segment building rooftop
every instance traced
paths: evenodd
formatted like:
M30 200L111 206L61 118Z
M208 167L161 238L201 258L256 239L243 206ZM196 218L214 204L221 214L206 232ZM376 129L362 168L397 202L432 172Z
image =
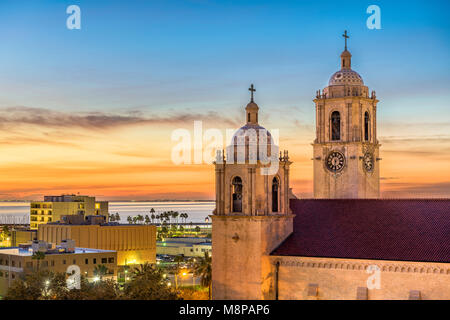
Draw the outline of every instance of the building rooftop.
M5 248L0 248L0 254L3 254L19 256L31 256L33 255L33 251L31 247L27 248L17 247L7 247ZM76 254L91 253L95 253L116 252L113 250L106 250L87 248L81 248L77 247L76 249L75 247L75 252L53 251L49 251L45 252L45 255L68 254Z
M270 254L277 256L291 256L324 257L354 259L387 260L435 262L450 263L450 199L370 199L302 200L291 200L290 206L294 215L293 233L276 249Z

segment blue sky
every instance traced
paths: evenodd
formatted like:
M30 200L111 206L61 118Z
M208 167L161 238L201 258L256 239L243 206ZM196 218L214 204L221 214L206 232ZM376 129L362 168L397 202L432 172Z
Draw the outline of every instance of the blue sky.
M257 93L258 101L271 105L309 104L315 90L324 87L329 77L338 67L338 58L343 46L341 35L344 29L350 30L349 50L353 53L353 66L363 77L366 83L387 103L388 99L397 102L399 94L419 114L430 117L429 110L425 113L420 110L420 94L433 95L436 100L436 113L448 112L442 104L448 95L450 60L450 29L448 17L450 6L448 1L156 1L18 1L1 1L0 10L2 49L0 53L0 84L10 90L1 94L3 104L20 104L62 109L101 109L148 108L154 111L169 108L214 108L214 104L241 105L247 98L246 88L251 81L260 89ZM82 14L82 30L69 30L65 27L66 7L71 4L79 4ZM369 30L366 26L366 9L372 3L381 7L382 30ZM390 116L400 116L402 111L391 110ZM415 99L406 98L405 93L411 94Z

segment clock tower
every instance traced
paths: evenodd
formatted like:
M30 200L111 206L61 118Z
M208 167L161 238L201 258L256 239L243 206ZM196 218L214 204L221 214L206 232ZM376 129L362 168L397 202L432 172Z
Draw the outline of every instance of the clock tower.
M379 149L380 145L377 139L377 129L376 114L378 101L373 90L369 96L369 88L365 86L362 78L358 73L351 69L351 55L347 48L348 36L346 30L344 34L345 42L345 49L341 55L341 69L332 75L326 88L318 91L314 100L316 109L316 138L313 143L314 155L314 198L379 198Z

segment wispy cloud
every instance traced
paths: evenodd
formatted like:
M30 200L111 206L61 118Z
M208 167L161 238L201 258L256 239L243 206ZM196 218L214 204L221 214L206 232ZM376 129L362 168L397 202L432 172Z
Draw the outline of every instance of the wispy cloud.
M164 124L168 125L185 123L200 120L207 122L221 123L233 127L239 126L239 122L235 119L224 116L214 111L210 111L205 113L198 113L180 112L165 116L158 115L145 114L135 111L121 114L117 114L101 112L68 112L56 111L48 109L18 106L19 107L8 107L0 109L0 129L6 129L12 126L23 125L29 125L58 128L76 127L90 129L108 129L117 127L150 124Z

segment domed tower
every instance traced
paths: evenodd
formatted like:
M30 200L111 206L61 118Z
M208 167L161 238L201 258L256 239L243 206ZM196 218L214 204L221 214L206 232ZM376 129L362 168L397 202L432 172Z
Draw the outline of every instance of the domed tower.
M215 163L216 191L216 208L212 218L212 237L213 251L212 255L213 299L261 299L270 294L271 283L267 275L271 270L267 255L292 232L292 216L289 206L289 168L291 163L287 151L278 154L278 149L270 133L258 124L258 107L253 98L253 84L250 89L251 93L251 101L246 107L246 124L237 131L232 138L225 157L223 152L218 151Z
M331 76L328 86L321 91L317 91L315 102L316 108L316 138L313 144L314 154L314 198L379 198L379 149L380 145L377 139L376 111L378 101L373 90L370 96L368 87L364 85L362 77L351 68L351 54L347 49L347 32L345 32L345 49L341 55L341 68Z

